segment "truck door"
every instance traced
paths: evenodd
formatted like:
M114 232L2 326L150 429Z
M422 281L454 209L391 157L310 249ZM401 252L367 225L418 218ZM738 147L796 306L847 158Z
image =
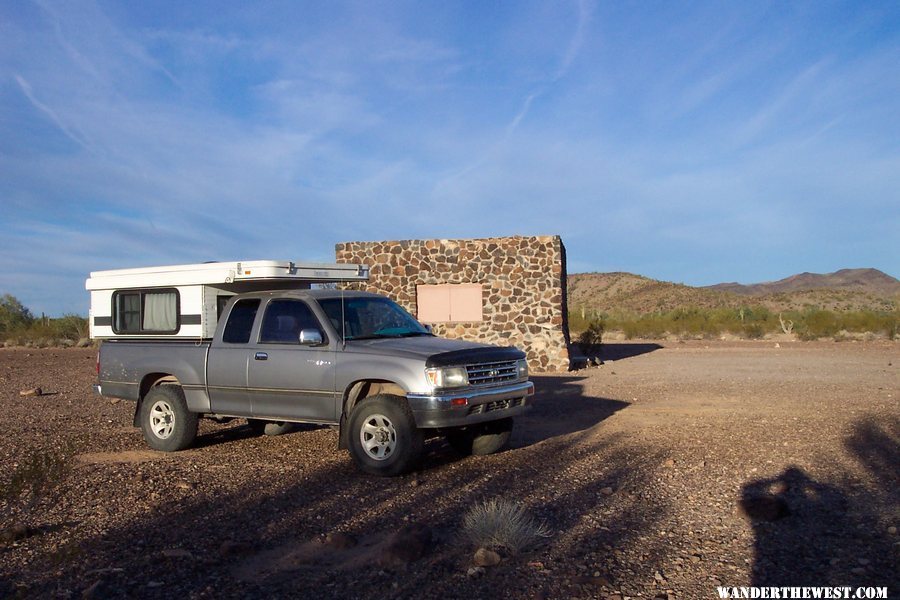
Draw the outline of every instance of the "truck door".
M210 350L207 366L207 380L211 409L215 413L240 416L252 416L250 398L247 389L248 367L254 356L249 344L254 323L261 302L260 298L250 298L237 301L232 308L223 332L221 343L214 342Z
M265 309L257 343L254 347L248 370L248 390L251 397L253 416L263 418L323 422L337 422L337 402L334 388L336 340L326 340L324 329L307 303L298 299L276 299L269 300ZM322 344L301 344L299 333L304 330L314 330L320 333Z

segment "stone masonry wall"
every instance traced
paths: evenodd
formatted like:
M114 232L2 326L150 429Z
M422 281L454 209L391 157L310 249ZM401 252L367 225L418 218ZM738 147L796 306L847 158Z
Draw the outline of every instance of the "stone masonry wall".
M567 317L565 249L559 236L522 237L521 236L481 239L383 241L377 242L345 242L336 245L336 262L364 264L370 266L370 280L365 284L356 284L356 288L386 294L416 316L417 310L416 286L442 284L482 284L483 322L433 323L433 329L437 335L505 346L515 346L526 352L530 369L537 371L567 370L569 366Z

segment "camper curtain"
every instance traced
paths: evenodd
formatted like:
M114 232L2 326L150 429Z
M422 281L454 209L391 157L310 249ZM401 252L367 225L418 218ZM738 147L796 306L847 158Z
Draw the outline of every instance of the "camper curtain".
M152 292L144 294L143 331L175 331L177 327L176 292Z

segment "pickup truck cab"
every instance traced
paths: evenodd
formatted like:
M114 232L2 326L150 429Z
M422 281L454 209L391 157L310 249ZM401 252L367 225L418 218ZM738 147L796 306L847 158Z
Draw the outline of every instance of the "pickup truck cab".
M329 424L340 428L340 447L347 448L361 470L378 475L395 475L414 469L422 455L424 438L443 434L454 449L464 454L489 454L502 448L509 439L514 417L528 409L533 392L524 353L516 349L438 338L395 302L377 294L351 291L302 289L245 293L233 296L224 307L212 340L104 340L98 358L98 393L136 401L134 424L141 427L146 441L152 448L173 452L188 447L196 436L199 418L246 418L254 429L273 435L284 431L289 423Z

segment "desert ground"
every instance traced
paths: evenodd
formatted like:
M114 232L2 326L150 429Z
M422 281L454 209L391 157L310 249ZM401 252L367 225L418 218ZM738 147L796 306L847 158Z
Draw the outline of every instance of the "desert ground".
M244 421L204 422L195 448L172 455L147 450L139 430L131 427L134 404L92 395L96 351L76 349L0 349L0 487L0 597L118 598L248 598L253 597L388 598L713 598L718 586L886 586L892 598L900 592L900 342L708 342L608 343L601 366L568 373L536 375L535 409L517 421L510 449L492 456L461 458L441 439L431 439L422 469L403 477L383 479L358 473L331 428L304 427L281 437L254 437ZM462 519L473 506L494 497L519 501L550 533L535 546L517 553L503 551L498 565L474 569L475 548L462 534ZM40 387L40 396L21 396L20 391Z

